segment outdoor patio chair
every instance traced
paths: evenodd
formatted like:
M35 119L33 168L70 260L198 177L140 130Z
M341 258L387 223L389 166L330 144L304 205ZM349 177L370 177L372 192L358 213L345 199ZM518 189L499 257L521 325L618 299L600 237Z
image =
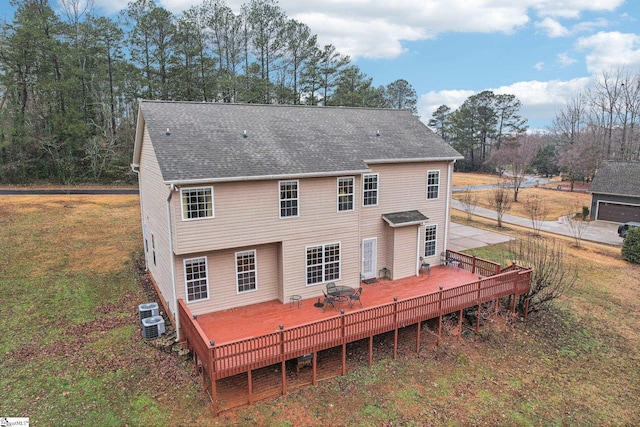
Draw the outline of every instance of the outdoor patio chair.
M420 270L421 270L425 269L430 276L430 264L424 261L424 258L420 257L421 265Z
M336 284L333 282L331 282L326 284L327 293L331 293L332 289L336 287Z
M336 300L336 298L327 294L327 293L323 291L324 299L324 305L323 312L325 312L328 306L331 306L335 311L336 309L336 308L334 304Z
M357 300L360 304L362 309L363 307L361 300L361 294L364 288L360 287L359 287L354 294L350 295L349 298L350 299L349 308L352 308Z

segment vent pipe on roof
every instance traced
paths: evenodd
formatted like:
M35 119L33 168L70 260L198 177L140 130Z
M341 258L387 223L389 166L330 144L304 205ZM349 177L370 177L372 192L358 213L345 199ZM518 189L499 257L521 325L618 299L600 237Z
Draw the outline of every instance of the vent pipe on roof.
M171 134L170 130L168 127L165 134L166 136L170 136Z
M376 131L376 136L379 137L381 136L379 135L381 135L379 130Z
M246 138L248 137L247 130L244 130L243 133L243 137Z

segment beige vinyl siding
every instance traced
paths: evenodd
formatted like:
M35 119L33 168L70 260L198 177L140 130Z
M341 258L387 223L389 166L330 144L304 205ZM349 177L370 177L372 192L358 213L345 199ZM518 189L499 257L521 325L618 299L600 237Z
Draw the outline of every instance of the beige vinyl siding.
M418 230L418 226L409 226L394 229L393 250L393 265L392 270L394 279L412 276L416 274L417 259L416 252L417 248Z
M171 202L176 231L175 250L176 254L200 252L281 241L285 242L301 239L309 243L325 243L325 236L331 241L335 240L346 230L351 231L358 228L358 211L337 212L336 199L336 177L299 179L299 217L279 218L279 189L278 180L223 183L214 184L214 201L216 217L198 220L182 221L180 214L180 201L177 197ZM357 204L360 198L356 195Z
M173 313L178 309L174 305L174 300L171 276L171 259L169 246L166 199L169 193L169 187L164 184L154 150L145 126L143 137L139 169L139 187L141 202L141 214L149 250L145 254L148 268L162 294L161 298L167 303ZM156 261L154 266L152 251L152 234L155 242Z
M382 214L401 211L418 210L429 218L428 224L437 224L437 255L425 260L435 266L439 263L439 253L443 250L445 232L446 210L446 201L451 189L447 188L448 178L448 162L422 162L418 163L382 164L371 164L372 173L378 173L378 206L363 206L360 200L361 234L363 238L378 237L379 241L377 259L378 269L385 267L390 268L394 279L416 274L415 260L423 253L417 254L418 246L416 240L418 233L415 226L403 227L412 230L408 235L401 234L404 243L397 243L399 236L394 236L394 229L387 225L381 218ZM440 178L439 199L426 200L427 178L427 172L433 170L440 170ZM397 254L392 253L394 249L402 250L405 258L409 250L412 254L412 269L403 264L398 264ZM420 229L420 252L424 250L424 227ZM402 266L399 271L395 271L394 265ZM361 198L362 190L359 186L358 190ZM413 243L408 243L411 238Z
M189 309L195 314L199 314L233 308L265 301L275 300L279 298L279 279L280 275L278 259L279 243L228 249L206 253L193 254L175 257L176 282L178 298L183 298L186 302L186 290L184 268L184 259L203 257L207 258L208 299L188 303ZM257 287L255 291L237 293L236 270L236 252L248 251L256 249L256 259Z

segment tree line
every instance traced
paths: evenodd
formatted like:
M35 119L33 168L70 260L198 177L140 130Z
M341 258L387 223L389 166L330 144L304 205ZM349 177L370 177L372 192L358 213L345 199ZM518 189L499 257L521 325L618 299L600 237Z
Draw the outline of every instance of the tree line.
M10 0L16 9L12 21L0 23L0 183L47 181L61 183L131 181L128 165L132 155L138 99L215 102L357 106L408 109L416 114L417 93L405 79L399 79L385 86L374 86L373 80L330 44L321 47L308 25L287 17L275 0L250 0L236 13L222 0L205 0L176 16L152 0L134 0L114 19L98 15L90 3L83 0L60 0L60 11L54 11L48 0Z
M456 171L501 171L506 168L513 179L514 197L516 202L520 182L525 173L537 173L545 175L561 174L573 184L578 181L589 181L594 175L604 160L640 161L640 74L634 74L622 68L596 76L584 91L576 94L556 114L551 126L546 129L534 132L528 132L527 120L520 115L521 103L515 96L484 91L467 98L456 111L445 105L440 106L432 115L428 124L466 158L456 164Z

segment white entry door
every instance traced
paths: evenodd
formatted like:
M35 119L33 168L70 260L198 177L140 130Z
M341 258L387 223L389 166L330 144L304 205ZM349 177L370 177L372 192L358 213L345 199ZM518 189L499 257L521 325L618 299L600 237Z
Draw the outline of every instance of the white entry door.
M371 238L369 239L363 239L362 246L362 268L361 273L364 279L374 278L376 276L376 272L377 266L376 267L377 253L377 238Z

